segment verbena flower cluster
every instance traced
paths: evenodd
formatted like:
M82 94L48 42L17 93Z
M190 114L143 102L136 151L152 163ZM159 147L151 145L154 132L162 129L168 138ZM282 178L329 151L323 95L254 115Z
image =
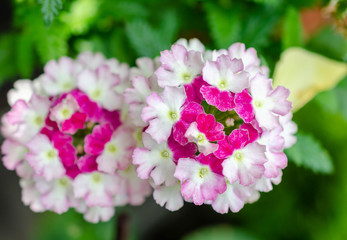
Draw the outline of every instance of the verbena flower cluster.
M119 206L127 204L140 205L151 192L151 188L148 182L137 178L135 167L131 164L133 149L137 146L136 139L136 129L129 122L125 115L127 110L124 106L123 95L124 89L129 87L129 76L138 69L130 70L127 64L121 64L115 59L106 60L101 54L83 53L76 60L66 57L48 62L44 68L44 72L37 80L19 80L14 84L14 88L8 92L8 101L12 109L2 117L2 135L7 138L2 145L3 163L9 170L16 170L17 174L21 177L22 197L23 202L36 212L48 210L60 213L66 212L71 207L84 214L85 219L91 222L106 221L114 215L114 206Z
M259 199L259 192L267 192L272 190L272 184L277 184L281 181L282 171L287 165L287 159L282 149L292 146L296 140L293 134L297 131L297 127L291 120L291 104L287 99L290 90L280 86L274 89L266 67L261 65L255 49L251 48L247 49L243 43L235 43L227 49L207 51L196 38L189 41L181 39L168 50L161 52L159 62L154 61L151 67L159 66L152 75L138 76L132 79L133 88L126 90L125 98L136 118L135 124L143 127L143 141L144 147L136 148L133 155L134 164L138 165L137 172L140 178L149 180L154 189L153 196L157 203L173 211L182 207L185 200L196 205L209 204L218 213L237 212L247 203L251 203Z
M261 65L255 49L246 47L241 43L235 43L227 49L209 51L196 39L187 40L181 39L168 50L162 51L159 59L139 58L133 68L114 59L105 59L101 54L81 53L76 60L66 57L47 63L41 76L33 81L18 80L8 94L8 101L12 109L2 117L2 133L6 139L2 145L3 161L7 169L15 170L20 177L23 202L34 211L51 210L61 214L71 207L84 214L85 219L92 222L107 221L114 215L114 207L127 204L140 205L151 193L158 204L174 212L182 207L185 201L198 205L209 204L219 213L238 212L245 204L257 201L259 193L272 190L272 185L281 182L282 170L287 166L287 157L282 151L295 143L296 126L291 120L291 104L287 99L289 92L285 87L273 88L267 67Z

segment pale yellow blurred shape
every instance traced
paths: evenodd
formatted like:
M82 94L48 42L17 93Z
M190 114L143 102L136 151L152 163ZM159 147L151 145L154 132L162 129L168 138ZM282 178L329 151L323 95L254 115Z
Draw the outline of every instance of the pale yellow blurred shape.
M293 103L293 111L295 112L308 102L319 92L333 88L347 73L347 64L345 63L336 61L298 47L294 47L286 49L281 55L281 57L275 68L273 79L274 79L274 86L278 86L281 85L289 89L291 93L288 99Z

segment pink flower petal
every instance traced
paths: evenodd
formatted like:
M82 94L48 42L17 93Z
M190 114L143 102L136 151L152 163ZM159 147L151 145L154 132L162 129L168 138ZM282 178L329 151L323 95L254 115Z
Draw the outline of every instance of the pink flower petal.
M228 91L221 91L216 87L203 85L200 90L207 103L216 107L221 111L223 111L223 112L232 110L235 106L234 99L234 94Z
M187 97L186 103L187 102L195 102L200 104L204 99L200 91L200 88L204 85L208 85L202 78L202 76L198 76L200 77L196 77L191 84L184 85L185 90Z
M177 163L177 161L181 158L194 158L197 151L197 148L195 144L193 143L187 143L186 145L182 145L177 141L174 139L173 135L171 135L168 140L168 145L171 150L173 153L174 162Z
M254 116L254 111L251 102L252 102L252 98L249 94L246 88L241 93L237 93L235 96L235 110L238 114L246 123L250 123L253 120Z
M95 126L92 133L86 136L84 141L85 143L84 147L84 151L87 153L96 155L100 154L103 150L105 145L111 138L113 132L112 128L110 124L104 124L106 125L101 125Z
M86 114L78 112L77 112L73 114L70 119L68 119L63 122L62 121L61 128L62 132L70 134L74 134L76 133L78 129L84 129L84 125L86 120Z
M210 114L199 114L196 120L197 124L197 127L200 132L204 133L209 141L218 141L224 139L224 130L223 132L224 127L221 123L217 122L216 121L214 116Z

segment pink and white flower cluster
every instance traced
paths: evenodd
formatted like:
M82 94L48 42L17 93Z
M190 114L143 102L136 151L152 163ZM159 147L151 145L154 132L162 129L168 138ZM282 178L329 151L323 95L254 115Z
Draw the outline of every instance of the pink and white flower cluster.
M76 60L66 57L47 63L41 76L33 81L20 79L8 93L8 101L12 109L2 117L1 133L6 139L2 145L3 163L9 170L15 170L20 177L23 202L36 212L48 210L61 213L73 208L84 214L85 219L91 222L107 221L114 215L115 207L127 204L140 205L151 193L158 204L174 212L182 207L185 201L198 205L209 204L219 213L238 212L245 204L257 201L260 192L272 191L272 184L279 184L288 160L282 150L295 144L297 127L291 120L291 104L287 99L290 90L282 87L273 88L267 67L261 65L255 49L246 47L241 43L235 43L227 49L209 51L196 39L180 39L171 49L162 52L159 59L139 58L133 68L114 59L106 59L101 54L81 53Z
M70 207L84 214L85 219L91 222L108 221L114 214L114 207L127 204L140 205L152 191L148 182L136 177L136 167L131 164L133 151L136 146L136 128L130 124L126 116L127 110L124 103L123 94L124 90L130 86L129 76L135 69L131 71L127 64L121 64L115 59L106 59L100 54L81 53L76 60L66 57L48 62L44 68L44 72L37 80L19 80L14 84L14 88L8 92L8 101L12 109L2 117L2 134L6 139L2 145L3 163L9 170L15 170L21 179L20 184L22 188L22 201L34 211L38 212L49 210L59 213L66 212Z
M133 87L125 90L125 99L129 106L129 112L136 125L143 128L143 147L136 148L133 155L133 164L138 165L137 174L142 179L148 179L154 189L153 196L157 203L172 211L177 210L183 206L184 201L192 202L196 205L209 204L219 213L238 212L245 204L256 201L259 197L259 192L267 192L272 190L272 184L280 184L283 169L287 166L287 159L282 149L292 146L296 140L293 134L297 131L297 127L291 120L291 104L287 99L290 90L280 86L274 89L266 67L261 65L255 48L247 48L241 43L235 43L227 49L208 51L197 39L187 40L181 39L168 50L161 52L160 60L139 59L137 64L148 71L138 71L131 77Z

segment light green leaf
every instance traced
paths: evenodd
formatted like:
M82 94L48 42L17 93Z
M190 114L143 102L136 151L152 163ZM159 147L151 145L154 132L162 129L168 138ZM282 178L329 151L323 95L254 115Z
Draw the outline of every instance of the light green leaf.
M41 61L41 63L45 64L48 61L52 59L56 59L62 56L66 56L68 51L68 43L67 45L68 38L68 34L67 29L64 28L64 26L56 26L58 27L48 29L45 31L42 30L40 36L35 43L36 43L36 48L39 54Z
M90 28L93 23L94 23L98 13L100 1L96 0L74 0L70 6L69 11L65 11L61 14L59 19L66 24L72 33L76 35L86 33Z
M286 12L286 14L284 20L283 28L282 41L282 48L285 49L296 46L302 46L303 44L303 34L301 22L300 17L298 10L292 7L289 7Z
M46 26L50 26L54 19L57 14L58 16L58 11L62 9L62 0L38 0L39 3L42 4L41 12L42 12L44 23L45 21Z
M258 239L253 236L247 232L244 231L227 225L219 225L217 226L207 227L196 231L185 236L182 240L234 240L254 240Z
M55 21L50 28L45 27L45 26L41 19L40 12L36 9L31 9L29 8L23 17L23 21L27 24L24 25L25 29L25 34L30 37L35 49L35 53L37 53L40 60L41 64L46 64L49 60L58 58L62 56L66 56L68 53L68 40L71 34L67 26L59 21Z
M328 174L332 173L334 169L333 165L332 160L329 154L314 137L308 134L301 132L297 133L297 142L294 146L284 151L287 155L289 160L299 166L309 169L316 173Z

